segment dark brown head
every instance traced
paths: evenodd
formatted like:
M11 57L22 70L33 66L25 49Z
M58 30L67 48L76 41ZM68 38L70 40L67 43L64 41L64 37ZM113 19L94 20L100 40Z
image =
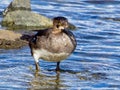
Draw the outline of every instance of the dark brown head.
M56 29L62 30L67 28L68 26L68 22L67 18L59 16L60 17L57 17L53 18L53 27Z

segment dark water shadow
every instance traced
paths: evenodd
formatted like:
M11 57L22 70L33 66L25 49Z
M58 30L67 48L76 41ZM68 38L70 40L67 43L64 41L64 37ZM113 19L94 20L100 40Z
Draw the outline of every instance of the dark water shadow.
M2 17L2 13L3 14L0 10L0 17Z
M108 78L107 79L107 74L100 72L93 73L89 72L83 72L85 73L81 73L77 74L78 78L83 81L94 81L103 80L107 80Z
M48 69L48 71L53 71L57 73L63 73L76 74L80 72L78 71L76 71L64 69L60 69L60 71L56 72L56 70L54 69Z
M120 22L120 18L118 17L113 17L115 18L111 17L101 17L100 19L104 20L113 21Z

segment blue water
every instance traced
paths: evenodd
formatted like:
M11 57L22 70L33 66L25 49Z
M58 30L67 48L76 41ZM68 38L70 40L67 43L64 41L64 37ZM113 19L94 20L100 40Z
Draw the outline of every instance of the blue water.
M63 16L67 17L69 21L77 27L77 29L73 32L77 40L77 47L75 51L73 53L68 59L61 62L61 66L62 70L59 74L54 71L56 64L57 63L40 60L40 64L41 70L36 76L34 61L30 54L30 50L28 46L24 47L20 49L6 50L0 50L0 90L39 90L43 89L48 90L46 89L53 90L120 90L120 1L110 0L99 1L91 0L85 0L87 1L81 0L31 0L31 6L33 11L40 14L44 15L50 18L52 18L56 16ZM0 0L0 12L1 12L7 7L11 0ZM2 18L0 15L0 20L2 20Z

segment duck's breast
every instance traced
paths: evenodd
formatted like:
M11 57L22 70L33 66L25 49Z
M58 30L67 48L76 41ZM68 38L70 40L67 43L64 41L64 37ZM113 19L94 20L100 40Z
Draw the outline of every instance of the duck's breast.
M65 33L61 33L63 34L53 35L53 34L49 36L50 37L46 40L46 44L47 48L46 49L51 52L56 53L64 53L62 52L67 53L71 53L73 51L74 47L74 46L69 36L68 37Z

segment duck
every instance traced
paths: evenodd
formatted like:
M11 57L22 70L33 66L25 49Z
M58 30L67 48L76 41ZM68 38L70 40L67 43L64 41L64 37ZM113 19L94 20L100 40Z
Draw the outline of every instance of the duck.
M41 70L40 69L39 63L39 59L46 60L46 61L55 62L57 63L55 71L60 71L60 63L62 60L66 60L73 52L75 49L77 44L76 41L74 34L69 30L67 29L69 25L68 19L66 17L58 16L59 17L54 17L52 21L53 21L53 25L52 28L45 29L43 30L39 30L32 38L29 42L29 46L30 48L31 54L33 57L35 62L36 70L37 71Z

